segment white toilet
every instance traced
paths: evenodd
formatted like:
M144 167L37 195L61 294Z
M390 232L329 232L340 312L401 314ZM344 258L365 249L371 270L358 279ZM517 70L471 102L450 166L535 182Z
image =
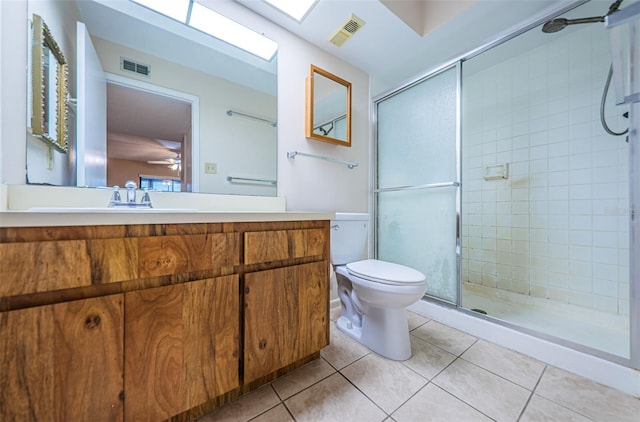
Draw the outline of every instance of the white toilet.
M338 294L341 303L342 315L337 321L337 325L340 330L378 354L394 360L405 360L411 357L411 349L406 308L420 299L426 292L425 276L417 270L405 266L367 258L368 214L354 213L336 213L336 219L331 221L331 260L335 270L338 286Z

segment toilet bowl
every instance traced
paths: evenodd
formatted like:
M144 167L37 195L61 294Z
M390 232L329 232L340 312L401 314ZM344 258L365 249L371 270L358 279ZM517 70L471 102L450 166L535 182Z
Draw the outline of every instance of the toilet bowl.
M406 308L420 299L426 292L425 276L417 270L398 264L372 259L360 259L366 256L366 246L368 214L356 214L336 213L336 219L332 221L331 244L332 263L335 269L342 314L335 323L341 331L380 355L395 360L405 360L411 357L411 349Z

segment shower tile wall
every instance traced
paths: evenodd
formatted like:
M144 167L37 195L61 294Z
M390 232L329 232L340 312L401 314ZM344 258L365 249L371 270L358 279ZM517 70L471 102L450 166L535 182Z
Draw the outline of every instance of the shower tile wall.
M619 314L629 314L628 201L628 145L623 138L607 135L600 125L599 114L600 100L610 61L608 38L603 27L592 25L572 33L544 34L545 44L472 74L473 60L463 70L463 175L463 236L462 281ZM627 123L613 103L614 93L611 89L607 106L608 124L615 130L626 128ZM509 179L485 181L483 177L486 165L509 163Z

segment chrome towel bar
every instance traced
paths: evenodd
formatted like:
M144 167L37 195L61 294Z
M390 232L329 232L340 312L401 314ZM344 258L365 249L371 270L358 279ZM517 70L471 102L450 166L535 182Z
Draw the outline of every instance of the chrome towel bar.
M226 180L231 183L239 182L256 183L264 183L274 185L278 184L276 180L266 179L248 178L229 176L227 176Z
M226 110L226 114L231 117L235 115L241 116L250 119L266 123L274 127L277 127L277 122L273 121L260 117L255 116L240 112L231 110Z
M352 169L358 166L358 163L354 162L346 161L333 158L329 157L312 154L305 153L296 151L288 151L287 154L287 158L292 159L298 155L322 160L345 165L350 169Z

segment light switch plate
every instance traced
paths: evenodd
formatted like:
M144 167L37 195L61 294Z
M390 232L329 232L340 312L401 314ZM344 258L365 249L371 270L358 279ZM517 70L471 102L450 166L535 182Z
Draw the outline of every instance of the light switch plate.
M215 163L205 163L205 173L210 174L217 174L217 164Z

